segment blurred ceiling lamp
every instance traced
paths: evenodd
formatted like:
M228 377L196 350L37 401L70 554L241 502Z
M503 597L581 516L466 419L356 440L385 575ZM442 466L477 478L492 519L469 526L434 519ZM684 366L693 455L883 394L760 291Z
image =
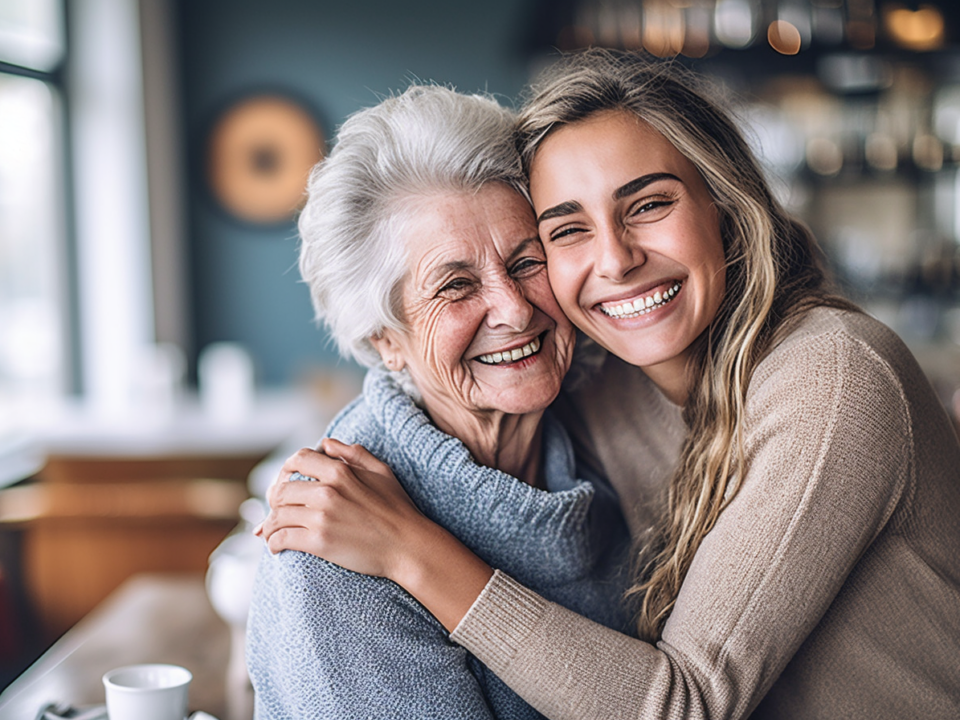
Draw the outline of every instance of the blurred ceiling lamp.
M898 164L898 153L896 143L892 137L883 133L871 133L866 139L864 148L865 158L869 166L877 170L887 172L895 170Z
M768 41L771 47L776 51L785 55L795 55L801 50L801 35L797 28L789 22L782 20L775 20L769 26L767 32Z
M912 152L914 163L922 169L935 172L942 168L944 157L944 150L942 142L932 134L926 133L921 133L916 136L913 142L912 148Z
M901 4L891 3L884 5L882 11L884 29L891 39L903 48L916 51L926 51L938 49L943 46L945 31L945 22L942 12L936 7L929 5L920 5L917 10L911 10Z
M838 144L832 140L824 137L815 137L808 141L805 155L808 167L819 175L828 177L837 175L843 167L843 154Z
M659 57L670 57L678 55L683 48L685 32L685 26L682 8L677 7L667 0L649 0L644 4L642 38L642 42L645 49L652 54Z
M882 11L878 11L879 0L572 0L573 17L567 16L555 42L561 50L571 50L597 44L603 47L618 47L630 50L643 49L655 56L672 57L681 54L694 58L703 57L722 48L739 49L750 47L764 31L770 45L777 53L795 56L815 43L822 48L846 44L850 50L870 50L876 47L881 20L885 37L903 49L921 51L942 48L946 42L946 22L943 11L933 4L916 4L915 0L884 0Z
M755 20L759 14L757 4L751 0L717 0L715 11L715 34L719 42L729 48L745 48L752 42L754 35Z

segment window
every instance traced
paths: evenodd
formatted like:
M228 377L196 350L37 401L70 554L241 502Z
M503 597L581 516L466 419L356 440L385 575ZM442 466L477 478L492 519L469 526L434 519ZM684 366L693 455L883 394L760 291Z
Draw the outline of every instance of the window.
M14 409L41 404L43 400L59 395L66 389L65 274L65 243L63 117L61 90L57 73L64 59L63 10L59 0L5 0L0 6L0 408Z

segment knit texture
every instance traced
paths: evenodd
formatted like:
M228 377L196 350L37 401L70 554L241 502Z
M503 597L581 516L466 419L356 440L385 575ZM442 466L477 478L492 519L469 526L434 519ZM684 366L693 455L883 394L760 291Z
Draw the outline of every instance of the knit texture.
M388 580L356 574L305 553L284 551L275 556L265 552L258 571L248 624L247 660L256 695L257 720L349 718L525 719L541 717L463 648L451 642L444 628L406 592ZM607 626L625 629L630 624L620 602L626 579L621 570L630 538L612 487L596 478L577 475L571 442L560 424L548 414L544 419L544 467L548 491L539 490L499 471L476 464L462 442L439 431L388 375L375 369L367 374L362 395L333 421L327 433L346 443L360 443L391 467L418 507L492 565L501 568L545 597Z
M960 447L948 416L910 352L890 330L863 314L817 308L760 363L748 392L745 449L749 465L740 491L700 546L659 643L653 646L607 629L541 598L519 579L497 572L451 637L486 662L519 694L552 719L679 718L943 718L960 718ZM669 445L684 431L679 416L663 398L639 406L626 398L650 398L649 381L638 371L611 357L596 380L566 400L569 419L589 428L578 436L584 454L602 466L630 508L660 508L670 464L643 465L636 456L637 446Z

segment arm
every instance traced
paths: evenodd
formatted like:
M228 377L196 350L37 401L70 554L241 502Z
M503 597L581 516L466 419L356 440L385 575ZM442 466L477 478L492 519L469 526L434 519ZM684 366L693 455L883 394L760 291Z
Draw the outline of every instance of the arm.
M840 335L817 338L764 378L757 377L750 399L746 450L750 466L740 491L701 546L686 577L675 608L656 647L590 624L497 574L452 636L487 664L525 699L550 718L743 717L752 712L833 602L857 561L889 518L903 490L912 457L911 428L900 386L884 363L866 356L856 342ZM542 678L550 677L554 687L546 688Z
M272 553L290 549L307 552L359 573L404 580L400 584L426 607L449 630L455 628L493 574L493 570L457 540L453 535L421 514L397 482L389 467L358 445L347 445L329 437L322 441L320 452L304 449L289 458L268 494L271 513L256 533L264 537ZM286 482L295 474L317 479L317 483Z
M287 552L276 555L264 554L258 573L249 623L247 654L249 669L256 693L257 717L266 720L297 718L315 720L354 717L377 718L452 718L466 720L488 720L493 717L476 676L469 670L467 652L451 643L437 622L402 590L385 579L357 575L304 553Z

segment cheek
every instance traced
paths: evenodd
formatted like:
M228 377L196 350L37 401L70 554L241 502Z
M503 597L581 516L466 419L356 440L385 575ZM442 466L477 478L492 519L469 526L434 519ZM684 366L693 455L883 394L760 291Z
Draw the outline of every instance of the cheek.
M697 272L701 279L702 288L699 293L703 311L706 316L702 319L705 324L712 322L716 315L724 298L726 289L726 262L721 241L714 238L703 239L699 246ZM691 263L696 260L691 257Z
M471 309L469 301L449 304L426 314L416 328L422 357L430 373L444 378L455 372L467 358L463 356L472 343L479 325L478 313Z
M579 265L571 253L555 250L547 257L547 272L551 288L557 302L564 313L569 316L576 311L582 282L580 278Z
M539 309L555 321L563 316L549 278L548 272L544 271L527 280L523 281L522 288L523 295L530 304Z

